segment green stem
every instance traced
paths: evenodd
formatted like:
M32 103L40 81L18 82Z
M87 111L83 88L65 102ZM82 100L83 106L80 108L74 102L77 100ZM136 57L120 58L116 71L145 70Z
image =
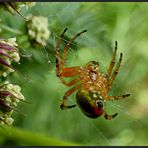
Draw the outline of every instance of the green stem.
M1 28L6 30L12 33L19 34L17 35L22 35L22 32L16 29L8 27L8 26L1 24L0 25Z
M77 146L79 145L75 143L71 143L56 139L52 138L53 137L48 137L42 134L28 131L20 129L21 128L11 127L5 127L5 131L3 128L0 128L0 136L4 137L2 138L7 138L12 140L19 141L23 143L26 143L26 145L43 146Z

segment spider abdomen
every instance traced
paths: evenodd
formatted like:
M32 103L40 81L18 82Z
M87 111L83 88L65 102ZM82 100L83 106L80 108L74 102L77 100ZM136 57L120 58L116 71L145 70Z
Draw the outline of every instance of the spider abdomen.
M103 103L101 102L102 104L101 106L98 106L98 99L100 99L100 101L102 100L100 98L96 97L95 99L95 95L90 93L90 91L87 91L83 89L81 89L77 92L76 96L76 100L79 107L82 112L87 116L91 118L96 118L102 115L104 111L103 109Z

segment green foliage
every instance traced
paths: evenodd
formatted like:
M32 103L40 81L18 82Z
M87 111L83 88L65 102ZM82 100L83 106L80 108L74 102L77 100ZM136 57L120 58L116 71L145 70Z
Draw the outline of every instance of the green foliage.
M30 132L41 133L50 137L60 139L69 143L78 143L81 145L148 145L147 139L148 121L147 117L148 105L148 76L148 49L148 28L147 30L148 22L148 3L113 3L78 3L59 3L55 2L51 3L41 3L41 2L28 9L22 8L21 13L25 16L31 13L33 15L40 15L48 18L50 34L48 41L48 45L46 47L40 46L33 46L30 41L27 33L25 20L18 14L13 15L2 9L0 9L0 26L1 30L0 34L1 38L7 38L16 37L18 45L22 48L21 53L27 56L22 56L21 59L20 64L13 64L16 69L16 73L10 74L7 78L12 82L17 84L22 87L22 92L29 104L22 102L18 107L20 111L28 115L25 117L16 112L14 115L14 125L22 129L25 135L25 130ZM90 119L84 116L81 111L77 108L65 111L60 111L60 105L63 95L69 88L62 85L56 76L55 71L55 54L54 47L61 33L67 26L68 30L65 37L66 41L67 40L80 31L87 29L88 31L77 39L75 41L69 50L66 65L82 65L91 60L95 60L99 62L101 71L106 72L113 54L114 47L114 43L117 39L118 43L117 60L121 51L123 54L123 61L118 75L109 94L112 95L118 95L130 93L132 97L119 101L107 102L106 109L109 114L117 112L120 114L111 121L107 121L102 117L95 119ZM36 140L32 144L26 140L16 139L3 135L0 141L1 145L9 145L7 144L15 145L19 144L22 145L54 145L45 141L40 143ZM73 104L76 102L74 93L69 99L69 104ZM60 51L63 51L61 46Z

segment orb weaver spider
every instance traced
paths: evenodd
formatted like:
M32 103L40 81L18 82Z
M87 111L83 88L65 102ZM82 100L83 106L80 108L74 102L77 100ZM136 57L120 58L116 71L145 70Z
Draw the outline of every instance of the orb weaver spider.
M67 27L61 35L57 43L55 48L56 62L56 74L57 76L64 85L69 86L74 86L64 94L62 102L60 107L63 111L63 109L67 109L75 107L77 105L67 105L66 106L68 97L74 92L77 91L76 97L76 101L78 106L83 113L87 116L91 118L96 118L102 115L103 115L105 119L110 120L117 116L118 113L112 114L114 115L109 115L105 112L104 105L106 101L111 100L117 100L125 98L131 95L127 94L119 96L109 96L107 95L109 91L111 88L113 82L118 73L122 59L123 54L121 53L116 67L114 71L113 72L113 67L114 67L117 50L117 40L115 43L115 47L114 51L113 56L108 69L107 74L101 73L99 70L99 63L95 61L91 61L82 67L78 66L70 67L65 67L65 63L66 59L67 51L72 42L79 36L83 33L87 31L88 30L85 30L76 34L72 39L68 41L64 47L63 56L62 54L62 59L60 59L59 54L59 49L60 45L66 31L67 31ZM63 77L67 78L68 77L75 77L70 82L66 82Z

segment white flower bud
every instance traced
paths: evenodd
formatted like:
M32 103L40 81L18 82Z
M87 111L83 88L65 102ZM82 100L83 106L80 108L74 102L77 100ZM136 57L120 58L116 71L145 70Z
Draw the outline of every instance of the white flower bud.
M28 21L27 20L26 25L28 30L28 34L31 40L35 41L40 44L45 46L47 44L46 42L48 39L50 35L50 32L48 28L49 24L48 23L48 18L41 16L33 16L30 14L26 17Z

